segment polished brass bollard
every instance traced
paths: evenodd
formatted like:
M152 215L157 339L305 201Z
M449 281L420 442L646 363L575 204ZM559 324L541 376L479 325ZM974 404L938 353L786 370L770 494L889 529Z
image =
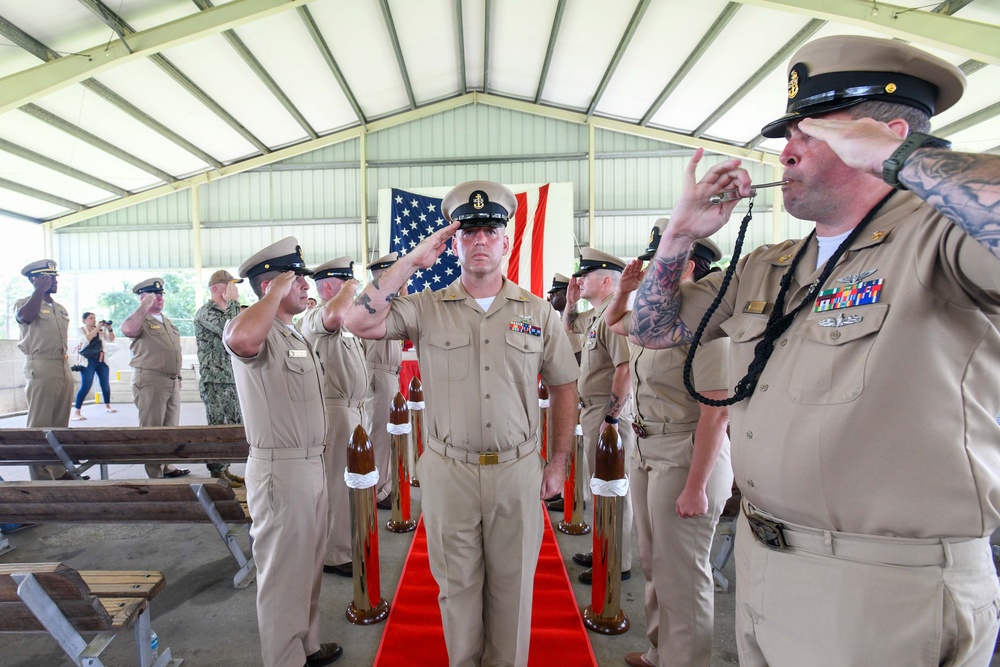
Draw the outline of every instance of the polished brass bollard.
M423 453L423 421L422 416L425 405L421 381L416 377L412 377L409 386L409 399L407 405L410 412L411 434L411 449L413 466L410 484L414 487L420 486L416 473L416 462Z
M575 443L567 462L567 470L564 484L563 497L564 518L557 525L558 530L566 534L579 536L590 533L591 528L584 517L584 502L585 466L581 465L585 457L583 433L579 420L579 411L577 423L575 430Z
M538 386L538 395L540 412L539 423L540 435L539 439L541 456L547 463L549 460L548 444L549 438L549 416L550 398L548 389L540 379Z
M408 445L411 428L406 402L401 393L397 392L392 402L387 428L390 434L391 449L390 460L392 467L392 481L390 494L391 502L391 519L385 524L388 530L395 533L412 532L416 527L416 521L411 519L410 476L409 453Z
M594 508L593 556L592 573L592 603L583 610L583 621L588 630L607 635L618 635L629 631L629 621L620 604L621 590L621 545L624 502L620 496L628 491L628 483L625 474L624 448L618 433L612 425L607 425L601 434L597 448L594 481L592 488Z
M389 605L380 595L380 573L376 495L378 477L375 466L373 446L364 428L356 426L348 450L348 465L344 475L350 494L353 564L353 599L346 611L347 618L352 624L371 625L385 620L389 612Z

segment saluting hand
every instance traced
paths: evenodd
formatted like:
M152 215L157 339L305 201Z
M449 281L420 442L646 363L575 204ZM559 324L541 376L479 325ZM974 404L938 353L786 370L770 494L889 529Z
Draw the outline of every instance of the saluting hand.
M152 307L154 303L156 296L154 293L149 292L145 292L141 294L140 293L139 302L140 307L144 312L148 312Z
M291 291L297 274L293 271L286 271L270 281L269 281L265 291L266 294L276 293L279 299L283 299Z
M825 142L844 163L853 168L878 177L882 176L882 164L900 145L903 139L890 125L870 118L862 118L851 120L810 118L801 120L798 126L799 130L805 134Z
M461 222L454 222L426 238L411 251L406 256L416 269L424 269L432 266L447 248L447 242L458 230Z
M357 280L352 278L346 280L343 282L339 291L340 294L349 294L353 299L353 295L357 292L360 282Z
M43 294L47 294L53 283L53 279L51 275L47 274L39 274L32 280L34 292Z
M575 277L571 277L567 290L567 308L574 305L579 302L581 295L580 278Z
M226 302L239 300L239 295L238 288L236 283L228 283L224 291L223 297Z
M619 291L625 293L629 293L637 289L643 280L645 273L642 267L643 261L635 258L628 263L622 273L619 283Z

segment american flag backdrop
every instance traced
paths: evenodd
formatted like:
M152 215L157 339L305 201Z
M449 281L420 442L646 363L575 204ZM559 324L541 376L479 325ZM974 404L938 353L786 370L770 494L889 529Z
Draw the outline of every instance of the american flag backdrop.
M504 271L507 278L543 298L546 282L543 252L549 183L525 192L515 193L518 203L515 218L508 223L507 232L511 239L510 250ZM441 199L392 188L391 198L389 250L404 255L430 234L447 225L441 210ZM408 282L409 291L438 290L452 283L461 273L457 257L449 247L431 268L417 271Z

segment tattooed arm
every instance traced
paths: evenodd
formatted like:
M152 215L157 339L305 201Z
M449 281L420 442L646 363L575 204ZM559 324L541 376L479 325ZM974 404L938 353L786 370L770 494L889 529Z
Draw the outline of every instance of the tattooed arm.
M382 339L386 334L385 322L393 300L401 288L416 270L432 266L439 256L446 250L448 241L458 229L459 223L455 222L429 236L412 250L397 261L384 273L373 279L357 298L344 319L344 324L349 331L362 338L373 339Z
M607 410L606 415L613 418L618 418L623 408L625 403L631 394L631 378L628 361L616 366L612 380L611 397Z
M689 250L685 249L671 257L661 257L659 251L653 259L640 286L636 296L631 323L630 338L638 341L643 347L651 349L662 349L689 343L693 335L679 318L681 299L679 288L681 276L686 268L689 260Z

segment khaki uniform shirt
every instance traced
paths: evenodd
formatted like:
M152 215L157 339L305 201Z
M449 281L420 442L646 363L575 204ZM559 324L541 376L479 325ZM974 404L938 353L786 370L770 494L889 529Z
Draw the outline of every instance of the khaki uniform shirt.
M324 368L324 394L327 399L341 398L357 401L363 400L368 391L370 379L361 341L347 330L342 329L332 332L326 330L322 317L324 303L305 312L300 324L302 333L316 352Z
M163 315L163 323L159 322L151 315L147 315L143 321L139 334L131 342L130 347L132 355L130 365L135 368L155 371L172 376L179 375L182 361L181 344L179 333L177 329L167 317Z
M54 301L50 303L43 301L40 307L37 318L28 324L18 322L20 330L20 339L18 345L18 349L27 356L42 359L67 359L69 312L60 304ZM21 308L31 297L26 297L17 301L14 306L14 312Z
M362 340L368 369L370 375L376 370L399 374L402 362L402 343L394 340Z
M556 311L546 302L504 278L502 288L485 314L458 279L449 286L436 292L426 291L393 300L386 322L386 339L412 339L416 345L426 403L425 418L429 437L456 447L476 452L512 449L536 436L539 422L537 387L539 373L547 386L554 386L576 381L579 371Z
M1000 523L1000 429L994 420L1000 412L1000 262L978 243L910 192L895 193L837 265L822 290L842 290L805 306L778 341L752 397L729 408L734 471L744 496L762 509L788 521L822 529L906 537L987 537ZM741 261L725 298L710 322L707 333L731 336L731 384L744 377L779 289L779 280L803 241L789 241L753 252ZM722 274L713 274L694 284L684 284L681 317L689 329L694 330L718 289ZM812 240L794 275L786 302L788 310L798 305L821 270L816 270L817 244Z
M322 388L322 369L318 359L309 344L290 330L282 321L275 319L259 352L255 357L241 358L226 346L233 361L233 370L248 442L251 446L259 448L306 448L325 445L327 423Z
M573 326L573 333L584 333L583 348L580 366L581 374L578 383L578 394L584 398L610 396L612 392L612 384L616 366L628 362L630 353L627 338L613 333L606 324L603 315L613 297L613 293L604 299L596 307L579 314Z

